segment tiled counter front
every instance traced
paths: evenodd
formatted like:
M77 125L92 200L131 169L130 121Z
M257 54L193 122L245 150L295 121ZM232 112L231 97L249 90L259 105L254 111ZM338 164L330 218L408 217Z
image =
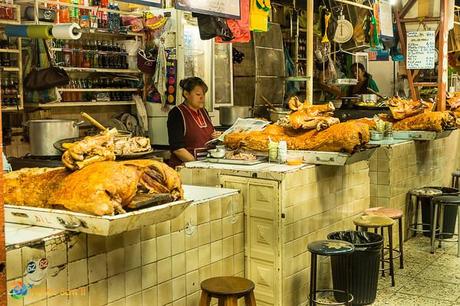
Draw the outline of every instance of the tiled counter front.
M410 141L399 144L380 147L370 160L371 204L372 207L382 206L386 207L399 208L405 211L406 207L406 197L409 190L420 187L429 186L450 186L451 182L451 173L460 166L460 135L459 131L453 131L450 136L432 141Z
M279 306L304 305L307 301L307 293L309 284L310 258L306 245L312 241L326 238L327 234L334 231L353 228L352 219L368 207L370 198L368 166L368 162L361 162L346 167L312 166L275 171L257 171L187 168L181 170L181 175L187 184L206 184L212 186L221 185L227 188L239 189L244 203L246 256L245 275L256 283L255 293L258 305L275 305ZM324 261L319 268L320 285L328 284L330 280L329 261Z
M24 305L45 306L95 306L99 305L122 306L154 306L158 305L183 306L195 306L199 304L200 282L208 277L224 275L244 275L244 243L242 202L237 194L219 199L189 206L179 217L169 221L118 235L106 237L82 234L72 235L66 234L59 238L53 238L46 242L38 242L32 247L24 246L17 248L10 244L7 254L8 291L20 283L28 261L35 258L47 258L49 262L48 274L45 281L29 290L28 294L18 299L9 297L8 306Z

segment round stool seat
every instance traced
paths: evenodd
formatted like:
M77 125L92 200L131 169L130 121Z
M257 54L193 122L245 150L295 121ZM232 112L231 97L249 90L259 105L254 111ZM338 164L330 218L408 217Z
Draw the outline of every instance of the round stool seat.
M324 256L330 256L350 254L350 253L354 252L354 248L353 244L345 241L337 240L318 240L320 241L315 241L308 244L308 250L312 253Z
M453 172L452 175L452 176L456 177L460 177L460 170L457 170Z
M240 277L228 276L223 277L217 277L211 278L204 280L201 284L201 289L213 295L230 295L239 296L244 295L254 290L255 284L250 280Z
M376 208L370 208L365 210L365 214L369 215L384 216L388 217L392 219L398 219L402 218L403 214L403 211L399 209L395 208L394 208L374 207Z
M438 203L453 204L460 205L460 196L438 196L433 199L433 203Z
M385 216L375 215L364 215L354 219L353 221L355 225L363 227L368 227L372 228L385 227L393 225L395 222L394 220L390 218Z
M442 195L442 191L441 190L428 187L421 187L423 188L418 188L410 190L409 192L411 195L423 197L432 197L440 195Z

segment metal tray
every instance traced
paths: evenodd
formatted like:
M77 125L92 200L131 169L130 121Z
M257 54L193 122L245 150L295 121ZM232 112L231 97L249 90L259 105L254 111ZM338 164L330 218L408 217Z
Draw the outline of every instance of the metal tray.
M353 154L334 152L312 151L292 150L288 150L288 159L302 159L304 163L310 164L321 165L327 165L342 166L369 159L375 151L378 146L374 146L358 152Z
M4 205L6 222L34 225L80 232L97 235L108 236L136 229L142 226L155 224L170 220L180 215L188 206L193 201L185 200L172 202L113 216L98 216L56 209L39 208L26 206Z
M393 131L393 138L395 139L414 140L419 141L423 141L439 139L447 137L451 134L454 129L451 129L440 132L428 131Z
M260 164L265 162L269 159L268 158L264 156L260 156L255 160L239 160L220 158L222 159L209 157L204 160L204 161L212 163L230 164L239 165L247 165L247 166Z

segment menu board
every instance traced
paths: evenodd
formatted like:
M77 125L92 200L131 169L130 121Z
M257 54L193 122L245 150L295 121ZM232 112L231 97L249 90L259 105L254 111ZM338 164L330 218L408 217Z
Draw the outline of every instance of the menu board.
M176 0L176 9L184 10L209 15L227 18L240 19L240 0Z
M435 31L418 31L416 32L407 32L407 54L406 59L407 69L433 69L435 65L435 58L436 54L435 45L435 38L436 36Z
M162 7L162 0L123 0L123 2L136 4L148 6L153 7Z

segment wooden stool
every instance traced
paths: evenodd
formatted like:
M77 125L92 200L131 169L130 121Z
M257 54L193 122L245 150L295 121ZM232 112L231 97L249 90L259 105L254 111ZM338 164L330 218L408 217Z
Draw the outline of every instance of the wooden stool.
M403 254L403 241L404 243L403 234L403 226L402 221L403 211L399 209L395 208L374 207L376 208L370 208L365 210L365 214L368 215L386 216L398 222L398 232L399 248L392 250L399 254L393 258L395 259L399 257L400 265L400 269L404 269Z
M380 227L382 237L384 240L384 231L385 227L388 231L389 243L389 268L391 279L391 284L394 288L395 284L394 276L393 249L393 241L392 228L395 222L394 220L388 217L384 216L364 215L352 220L356 226L356 230L358 231L360 227L367 231L369 228L373 228L375 233L377 233ZM385 262L387 261L384 257L384 249L382 246L382 256L381 261L382 269L382 276L386 275L385 274Z
M241 277L226 276L224 277L216 277L207 279L201 282L201 286L202 292L199 306L209 306L211 302L211 298L217 298L219 306L238 306L238 299L244 297L246 306L256 306L254 291L255 286L252 281Z

